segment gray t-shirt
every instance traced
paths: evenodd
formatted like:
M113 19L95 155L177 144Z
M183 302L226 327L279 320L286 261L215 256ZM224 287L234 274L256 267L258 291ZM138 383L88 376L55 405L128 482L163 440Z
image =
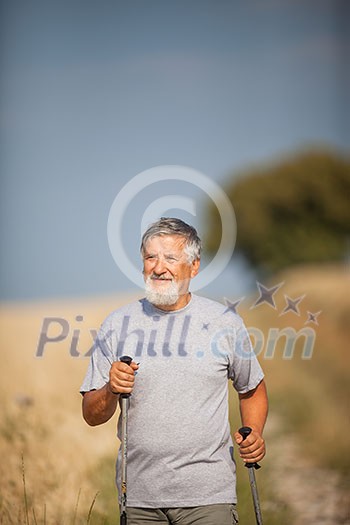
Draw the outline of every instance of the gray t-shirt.
M232 442L228 417L228 379L232 380L234 388L242 394L255 388L263 378L263 373L252 349L247 331L240 317L220 303L192 294L190 302L181 310L166 312L156 308L144 299L129 304L111 313L101 326L81 392L99 389L108 382L111 363L124 355L129 355L140 364L129 406L128 431L128 506L141 507L184 507L236 502L236 481ZM120 467L121 455L119 451L117 463L117 484L120 495ZM122 428L118 421L118 436Z

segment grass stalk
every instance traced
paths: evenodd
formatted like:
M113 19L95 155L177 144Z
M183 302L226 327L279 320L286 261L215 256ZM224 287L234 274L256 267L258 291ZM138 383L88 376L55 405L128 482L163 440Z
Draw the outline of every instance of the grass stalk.
M92 515L92 511L98 495L99 493L97 492L94 497L90 506L87 518L87 525L90 523L91 515Z
M24 497L25 515L26 521L26 525L29 525L29 516L28 507L27 492L26 487L25 472L24 461L23 452L22 455L22 473L23 485Z
M81 488L79 488L78 494L75 506L74 512L73 523L72 525L75 525L76 521L78 506L81 492Z

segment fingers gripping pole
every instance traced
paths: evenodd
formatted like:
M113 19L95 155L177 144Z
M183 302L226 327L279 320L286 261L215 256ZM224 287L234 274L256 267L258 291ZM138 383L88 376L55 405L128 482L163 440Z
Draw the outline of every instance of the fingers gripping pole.
M248 437L252 430L250 427L248 427L244 426L246 427L241 427L238 432L240 433L244 440ZM258 469L262 467L257 463L255 462L253 463L246 463L245 466L249 468L253 468L257 470Z
M120 394L121 402L121 449L122 453L121 462L121 496L120 519L120 525L127 525L127 456L127 431L128 409L128 405L130 394ZM129 365L131 364L132 358L128 356L121 356L120 361Z

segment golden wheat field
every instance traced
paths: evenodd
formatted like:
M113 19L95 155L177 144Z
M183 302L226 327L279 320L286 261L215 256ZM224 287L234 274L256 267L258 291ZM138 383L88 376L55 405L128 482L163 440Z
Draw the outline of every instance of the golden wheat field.
M110 311L136 297L124 296L93 299L12 304L1 305L1 405L0 428L0 523L22 525L114 524L118 523L117 501L114 486L114 460L118 446L116 435L116 417L103 426L91 428L81 418L81 398L79 390L89 359L83 355L91 348L93 334ZM349 523L347 504L349 457L349 405L350 271L345 266L295 268L275 277L267 286L284 283L275 295L276 308L264 304L251 308L258 296L247 298L238 309L251 331L252 341L259 334L263 339L258 357L265 371L270 397L270 414L266 430L268 454L257 476L262 497L262 506L266 525L301 525ZM305 337L299 336L291 356L285 355L285 336L278 337L274 351L268 346L275 328L275 334L287 328L296 332L306 327L310 330L304 333L313 339L312 354L302 359ZM239 467L239 509L242 525L255 523L245 469ZM299 305L299 315L291 311L284 312L286 296L293 299L304 296ZM239 426L235 396L231 395L231 425ZM44 324L48 339L56 340L39 346ZM307 322L308 313L319 313L316 322ZM234 287L230 298L234 299Z

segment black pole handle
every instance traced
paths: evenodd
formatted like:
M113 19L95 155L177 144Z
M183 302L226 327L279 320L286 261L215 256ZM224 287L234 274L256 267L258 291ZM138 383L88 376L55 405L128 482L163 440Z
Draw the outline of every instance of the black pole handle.
M120 361L127 364L129 367L132 361L132 357L124 355L120 357ZM126 398L130 397L131 394L127 393L123 393L119 395L121 396L119 397Z
M249 436L252 431L252 430L250 427L246 426L242 427L237 431L241 434L242 438L243 436L243 441ZM245 463L245 466L248 468L253 468L258 469L262 467L256 462L253 463Z
M126 356L121 356L120 359L121 362L125 363L130 366L130 365L132 361L132 357L128 356L124 355Z

